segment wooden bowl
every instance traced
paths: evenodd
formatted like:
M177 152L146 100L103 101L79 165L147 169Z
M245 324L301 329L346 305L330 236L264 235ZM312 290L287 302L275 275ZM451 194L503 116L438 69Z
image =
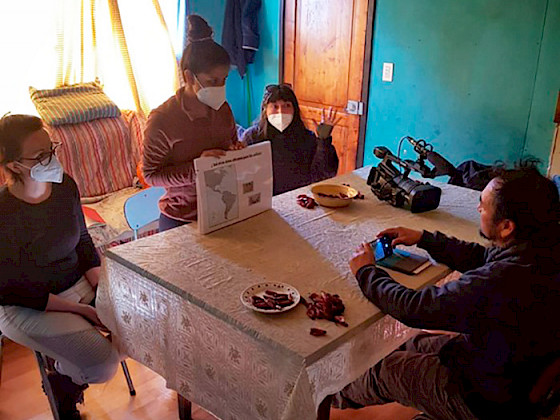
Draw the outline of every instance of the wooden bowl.
M348 206L358 194L358 191L353 188L347 186L335 184L319 184L312 187L311 190L315 200L322 206L335 208Z

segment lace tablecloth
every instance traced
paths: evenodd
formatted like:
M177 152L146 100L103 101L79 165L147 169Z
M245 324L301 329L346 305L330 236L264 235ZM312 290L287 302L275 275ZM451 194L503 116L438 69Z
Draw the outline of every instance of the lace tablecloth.
M232 420L267 419L316 419L316 408L326 396L339 390L417 332L384 315L364 298L348 267L348 260L355 247L364 240L371 240L380 229L397 225L441 231L468 240L478 240L478 192L443 184L442 203L437 210L422 214L414 214L377 200L365 182L369 167L334 179L338 183L347 182L365 194L365 200L355 200L349 207L341 209L304 209L296 204L296 195L309 192L309 186L274 198L273 210L205 236L199 235L194 223L111 249L107 252L106 273L98 293L98 308L101 319L119 338L130 356L162 375L169 387L223 419ZM240 301L240 295L246 287L264 281L281 281L296 287L303 297L322 290L340 295L346 306L345 317L350 327L344 328L323 320L314 322L308 318L302 305L284 314L260 314L245 308ZM415 277L394 273L396 279L409 287L418 288L442 279L451 272L446 266L434 265ZM325 329L327 336L314 337L309 334L310 327Z

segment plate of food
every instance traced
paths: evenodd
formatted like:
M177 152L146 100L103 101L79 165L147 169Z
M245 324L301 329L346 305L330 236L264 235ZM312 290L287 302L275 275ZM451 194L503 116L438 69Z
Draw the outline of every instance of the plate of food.
M284 283L274 282L263 282L251 286L244 290L240 297L242 304L248 308L261 313L278 313L285 312L294 308L299 303L300 295L297 289L290 285Z

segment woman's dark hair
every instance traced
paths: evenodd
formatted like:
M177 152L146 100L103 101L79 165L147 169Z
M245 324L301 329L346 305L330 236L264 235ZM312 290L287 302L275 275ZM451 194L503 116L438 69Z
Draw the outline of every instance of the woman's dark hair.
M0 166L11 181L19 181L20 177L8 168L7 164L11 162L18 161L21 157L23 140L35 132L43 129L43 123L41 119L35 116L18 114L14 115L6 115L0 119Z
M271 134L279 132L268 121L266 110L268 104L281 100L291 102L294 109L293 120L287 130L305 130L305 125L302 119L298 102L295 93L288 84L272 84L265 87L265 91L261 105L261 111L260 118L258 122L258 136L262 139L268 139Z
M180 64L182 71L188 70L195 74L206 73L217 67L230 65L230 58L226 50L212 39L213 31L204 18L197 15L189 15L188 20L187 47L184 49Z
M516 169L498 171L496 178L497 184L494 191L494 204L495 208L494 221L498 221L508 219L514 221L516 228L514 234L517 241L547 242L548 237L560 234L560 202L558 189L553 182L539 173L535 166L535 161L531 160L517 165Z

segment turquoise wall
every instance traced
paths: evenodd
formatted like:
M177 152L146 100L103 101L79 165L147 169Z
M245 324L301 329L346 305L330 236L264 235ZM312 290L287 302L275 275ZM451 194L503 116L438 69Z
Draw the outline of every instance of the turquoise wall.
M548 163L554 127L552 120L560 81L560 0L473 0L469 1L449 0L416 1L412 0L377 0L373 41L374 45L364 160L364 165L378 162L371 152L376 145L386 145L396 153L399 139L405 135L427 139L442 154L456 164L469 158L488 163L501 159L511 163L527 152ZM393 83L381 81L383 61L395 63ZM405 158L415 155L411 148Z
M278 29L279 19L279 1L263 1L259 17L260 39L260 48L256 55L255 62L249 66L248 76L241 79L236 69L232 69L228 78L226 89L227 100L232 108L237 123L246 127L259 116L262 97L265 85L272 83L278 83L279 55L279 33ZM225 5L225 0L189 0L190 12L198 14L204 17L214 29L216 42L221 42ZM249 80L249 90L247 85Z
M501 159L510 163L527 154L533 155L548 163L554 126L552 120L556 99L560 85L560 0L473 0L468 2L456 0L377 0L374 33L374 43L364 161L366 165L376 162L371 150L378 145L386 145L396 152L398 140L405 135L426 139L455 165L469 158L488 163ZM231 71L227 84L227 97L238 123L246 126L258 116L264 85L277 82L279 59L279 1L263 1L260 17L261 46L247 76L242 80L236 70ZM215 40L221 41L225 0L189 0L190 11L206 18L216 31ZM395 62L393 83L381 82L382 62Z
M534 93L528 126L524 153L548 159L551 148L551 141L545 141L551 138L551 123L554 113L554 108L560 88L560 0L549 0L546 12L537 74L535 78Z

